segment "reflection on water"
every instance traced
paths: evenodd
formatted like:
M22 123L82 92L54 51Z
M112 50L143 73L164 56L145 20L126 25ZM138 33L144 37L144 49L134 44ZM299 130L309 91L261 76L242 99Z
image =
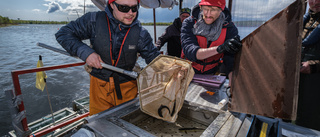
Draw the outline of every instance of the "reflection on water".
M49 66L67 64L71 63L82 62L81 60L70 57L36 46L37 41L38 42L44 43L57 48L62 48L56 41L54 35L62 25L22 25L18 26L13 26L0 28L0 60L2 65L0 65L0 82L2 90L0 93L0 117L1 121L0 126L0 136L7 134L13 128L11 124L11 117L8 109L4 91L13 89L11 75L11 71L18 70L36 68L39 55L42 55L44 66ZM75 67L56 70L46 71L47 77L47 85L52 105L53 111L59 110L65 107L70 107L73 100L89 95L89 76L82 66ZM50 113L50 109L47 97L46 91L42 92L35 87L36 74L34 73L21 75L19 78L25 107L27 114L27 119L28 123L40 118ZM157 38L162 34L166 27L167 26L157 26ZM153 26L145 26L153 39L154 36ZM246 35L250 33L240 34L245 31L249 33L253 29L248 28L243 30L239 29L240 35ZM139 58L138 62L141 66L145 66L144 60ZM161 50L166 51L165 45Z

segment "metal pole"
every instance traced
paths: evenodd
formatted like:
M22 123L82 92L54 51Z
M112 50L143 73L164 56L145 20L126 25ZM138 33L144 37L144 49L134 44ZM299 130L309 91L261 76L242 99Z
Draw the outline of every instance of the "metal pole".
M229 0L228 7L230 11L230 14L232 9L232 4L233 0Z
M75 10L77 14L77 15L79 19L79 15L77 11L77 10Z
M85 13L85 0L84 1L84 15Z
M11 72L12 76L13 84L15 92L14 91L15 96L18 96L22 94L21 91L19 80L18 74L17 74L13 72ZM24 118L23 119L21 122L22 126L24 131L28 131L29 129L27 124L27 120L28 119ZM18 105L19 111L20 112L21 112L25 110L23 101L20 101L22 102Z
M68 125L73 123L86 117L89 116L89 112L88 112L86 113L85 113L74 118L68 120L64 122L60 123L56 125L43 130L34 134L29 136L30 137L38 137L43 136L53 131L55 131L55 130Z
M156 21L155 8L153 8L153 14L154 28L154 42L155 44L157 39L156 34Z
M25 128L25 127L22 122L19 123L13 122L16 121L20 114L21 113L22 113L19 109L14 102L17 100L18 100L18 98L15 94L13 90L8 90L6 91L5 92L6 98L8 102L9 112L10 112L12 121L13 121L12 124L14 128L15 132L17 136L25 136L23 137L30 136L28 135L32 132L30 130L26 129Z
M183 0L179 0L179 14L180 16L180 12L182 8L182 4Z
M102 67L103 67L112 71L118 72L119 73L124 74L136 79L138 77L138 73L133 71L129 71L116 67L114 67L114 66L103 63L101 63ZM65 51L51 46L41 43L37 43L37 45L44 48L49 49L56 52L69 56L72 56L67 52ZM73 55L72 57L74 57Z
M55 125L55 121L52 107L50 99L49 94L47 87L46 79L44 79L45 81L45 86L46 90L49 103L49 104L51 111L52 118L53 122L53 125Z

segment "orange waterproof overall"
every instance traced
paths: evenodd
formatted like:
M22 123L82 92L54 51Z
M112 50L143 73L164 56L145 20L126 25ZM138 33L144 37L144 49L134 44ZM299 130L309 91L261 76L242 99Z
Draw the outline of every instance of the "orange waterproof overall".
M115 87L114 85L115 85L112 77L109 78L109 82L104 81L95 77L90 75L90 100L89 111L90 115L96 114L103 111L133 99L137 97L137 85L136 80L129 81L124 83L121 83L120 86L122 96L121 100L117 98Z

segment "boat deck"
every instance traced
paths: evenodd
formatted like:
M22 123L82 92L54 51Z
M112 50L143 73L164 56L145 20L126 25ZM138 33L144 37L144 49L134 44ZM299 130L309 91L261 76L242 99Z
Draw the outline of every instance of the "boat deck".
M157 119L146 114L140 111L139 98L136 98L128 102L95 115L86 118L88 123L84 126L91 130L97 137L112 136L140 137L143 136L178 136L189 137L194 136L211 137L215 136L220 137L246 137L252 123L252 115L227 111L228 97L224 91L225 91L228 84L228 79L221 87L220 89L209 88L192 82L189 86L184 104L178 115L178 120L174 123L172 123ZM320 132L313 130L293 125L293 124L283 122L279 119L270 119L272 120L279 120L279 132L280 136L287 135L296 135L300 133L318 136L320 136ZM214 90L215 94L211 95L206 92ZM266 121L270 120L269 118L263 117Z
M226 81L221 87L220 89L214 88L209 88L192 82L189 86L183 107L179 113L177 121L175 123L171 123L154 118L140 111L138 98L113 108L87 118L88 123L85 125L90 129L98 136L128 136L126 137L135 136L211 136L237 136L246 135L246 132L239 132L245 118L245 114L234 113L230 113L226 108L228 98L225 92L228 81ZM207 91L216 92L212 95L208 94ZM244 126L242 130L247 131Z

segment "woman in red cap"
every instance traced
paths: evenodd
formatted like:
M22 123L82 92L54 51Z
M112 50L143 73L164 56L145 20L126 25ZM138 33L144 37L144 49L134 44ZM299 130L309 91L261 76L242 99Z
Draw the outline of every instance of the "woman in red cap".
M219 71L219 67L222 63L225 69L225 73L231 78L231 72L233 68L234 54L238 52L242 46L238 32L236 27L231 20L231 15L229 11L225 6L225 0L201 0L201 2L193 8L191 15L192 15L183 22L181 30L181 37L183 53L185 54L182 56L193 62L192 65L196 73L201 74L214 74Z
M90 74L90 115L92 115L100 112L133 99L137 96L137 85L136 80L125 75L121 74L102 68L100 63L103 62L130 71L134 68L137 58L137 53L140 53L141 57L145 59L146 63L149 63L160 54L156 47L153 45L151 37L147 30L141 27L141 25L137 19L140 0L109 0L107 5L104 11L88 13L64 26L56 34L56 39L72 56L77 56L88 64L93 70L89 72ZM86 44L81 41L86 39L90 39L91 48Z

